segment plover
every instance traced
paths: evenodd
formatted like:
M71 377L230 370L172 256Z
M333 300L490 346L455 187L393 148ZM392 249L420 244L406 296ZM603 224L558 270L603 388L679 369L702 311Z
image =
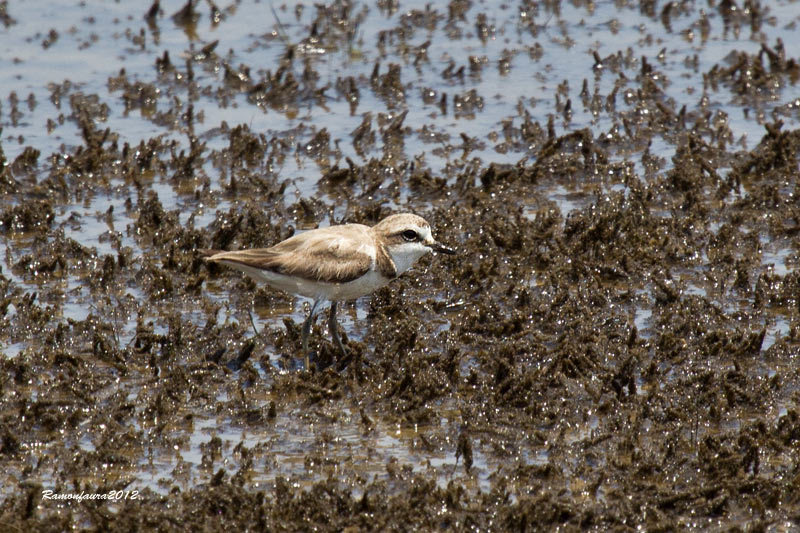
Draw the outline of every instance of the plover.
M253 278L281 290L313 299L311 310L302 327L302 346L307 369L309 365L308 338L314 318L322 302L330 300L329 327L332 337L344 356L347 352L340 338L336 318L338 301L352 300L371 293L384 286L412 267L417 260L431 251L452 255L456 252L433 239L429 222L414 214L404 213L388 216L372 227L359 224L347 224L316 229L301 233L268 248L234 251L200 250L208 262L219 263L241 270Z

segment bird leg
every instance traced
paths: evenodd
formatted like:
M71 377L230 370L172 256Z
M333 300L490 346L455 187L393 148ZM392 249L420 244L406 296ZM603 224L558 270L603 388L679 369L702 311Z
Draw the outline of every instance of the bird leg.
M250 322L257 337L261 338L263 341L262 333L258 330L254 319L252 310L250 310L249 313Z
M305 366L308 371L310 364L308 348L308 339L313 321L318 307L321 301L318 297L314 302L309 314L302 327L301 339L302 347L305 359Z
M337 302L333 301L331 304L329 318L329 327L332 337L344 356L347 357L347 352L342 342L338 332L338 326L336 318Z

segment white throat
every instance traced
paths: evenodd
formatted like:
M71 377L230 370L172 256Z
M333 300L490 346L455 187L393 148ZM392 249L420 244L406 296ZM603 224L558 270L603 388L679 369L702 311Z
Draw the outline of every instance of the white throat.
M393 246L388 248L389 253L395 265L398 276L408 270L423 256L431 251L430 248L419 243L405 243L405 244Z

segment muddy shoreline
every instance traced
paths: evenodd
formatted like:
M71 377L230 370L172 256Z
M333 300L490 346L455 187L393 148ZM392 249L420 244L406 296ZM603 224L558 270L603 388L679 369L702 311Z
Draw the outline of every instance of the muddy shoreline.
M516 7L526 46L462 64L429 57L437 39L492 41L507 36L481 3L451 2L449 9L414 9L401 16L389 6L336 4L275 11L284 25L253 42L282 50L275 65L248 65L207 39L191 38L236 18L234 6L156 4L133 17L123 38L153 60L147 72L108 71L106 93L91 94L68 82L48 88L62 111L46 128L74 127L81 138L54 151L23 140L24 150L10 146L16 108L24 121L36 111L21 91L4 101L0 183L0 336L4 352L0 360L0 525L7 530L128 529L428 530L689 529L789 531L798 519L800 301L800 204L797 112L786 93L796 88L800 65L774 37L769 10L715 5L712 12L671 4L644 16L666 34L678 23L699 33L763 31L760 51L738 51L703 71L689 61L684 75L698 86L683 102L670 93L665 57L598 53L585 79L561 85L537 107L527 102L490 134L469 129L494 103L477 80L517 69L523 55L536 62L543 17L524 1ZM353 359L345 368L303 369L299 357L303 302L204 261L198 250L270 246L300 230L341 222L373 223L396 211L414 211L429 220L438 239L458 250L458 257L424 257L414 269L372 296L340 308L343 339ZM306 119L278 133L205 118L228 106ZM334 105L345 106L362 124L343 139L313 120ZM714 100L724 100L739 113L759 115L760 137L744 144ZM431 117L466 121L459 138L411 121L407 111L422 104ZM315 57L343 53L369 75L330 75ZM152 125L154 135L138 143L111 118L120 110ZM337 362L337 351L320 319L310 339L320 362ZM193 45L183 58L165 53L154 43L172 31L184 31ZM359 43L360 27L378 14L398 23L371 42ZM612 128L570 123L578 112L603 116ZM413 68L439 73L429 87L406 79ZM69 33L46 34L49 47L66 46ZM313 189L285 174L294 161ZM83 501L43 499L43 493L83 495ZM4 3L0 24L22 17ZM415 142L431 143L427 153L408 153ZM559 21L559 6L540 6ZM362 61L375 48L386 57ZM447 161L434 170L425 157Z

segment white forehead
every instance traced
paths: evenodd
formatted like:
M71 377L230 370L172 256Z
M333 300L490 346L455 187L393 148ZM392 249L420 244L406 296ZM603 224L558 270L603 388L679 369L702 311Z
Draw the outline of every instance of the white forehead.
M417 230L418 234L421 236L423 241L428 241L432 240L432 235L430 226L426 225L422 227L419 227Z

